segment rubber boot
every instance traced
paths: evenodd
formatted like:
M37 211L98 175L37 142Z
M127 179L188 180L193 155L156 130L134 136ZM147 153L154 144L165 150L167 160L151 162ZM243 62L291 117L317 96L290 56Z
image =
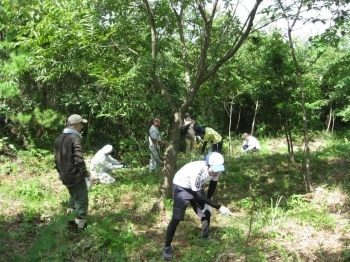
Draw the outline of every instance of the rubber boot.
M85 219L75 218L75 223L76 223L78 228L81 229L83 229L86 221Z

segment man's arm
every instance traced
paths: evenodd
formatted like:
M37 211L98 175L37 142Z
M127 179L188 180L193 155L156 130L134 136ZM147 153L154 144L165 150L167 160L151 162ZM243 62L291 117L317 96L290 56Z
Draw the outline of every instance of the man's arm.
M165 143L165 142L158 139L155 139L151 137L151 139L154 145L160 144L158 145L164 145Z
M254 143L252 143L252 142L248 140L249 141L245 141L242 146L242 150L240 151L245 152L246 152L254 148Z
M152 141L153 145L159 145L157 144L162 145L166 143L157 138L158 136L158 135L155 130L150 129L149 134L149 136Z
M207 141L205 141L204 140L203 145L201 151L203 155L204 153L207 145Z
M202 189L199 191L194 192L196 193L197 198L201 200L207 204L217 209L221 209L219 208L222 206L208 198L205 194L204 190Z
M81 139L82 138L78 137L74 139L73 144L73 155L75 167L80 170L80 173L83 174L84 177L88 177L90 176L86 168L86 165L83 157L83 153Z
M244 151L249 151L253 149L255 147L255 143L256 144L254 139L250 138L250 140L248 142L248 148Z
M106 159L106 160L112 164L113 165L121 165L123 164L112 157L111 156L107 156Z
M105 159L104 163L105 167L112 170L121 168L123 167L122 163L121 163L109 156L108 155Z
M215 181L211 180L209 183L209 187L208 189L207 196L210 200L213 195L216 189L217 183L217 181Z

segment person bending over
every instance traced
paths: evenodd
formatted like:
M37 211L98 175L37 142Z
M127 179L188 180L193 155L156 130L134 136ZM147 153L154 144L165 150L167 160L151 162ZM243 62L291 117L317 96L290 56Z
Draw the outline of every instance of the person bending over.
M199 161L191 162L182 167L175 175L173 181L173 194L174 198L172 219L167 228L165 243L163 250L163 257L167 260L172 258L171 244L178 224L183 220L187 206L190 204L197 216L201 218L202 230L201 235L202 239L209 239L209 230L212 207L217 208L222 215L231 215L230 210L226 207L219 204L211 200L216 188L221 172L225 170L224 165L224 159L222 155L216 152L211 152L206 157L205 161ZM204 190L203 185L209 181L209 185L207 195Z
M115 180L111 175L110 177L110 172L113 170L125 167L127 165L116 160L112 157L115 153L114 148L110 145L106 145L95 154L92 159L90 164L90 168L91 176L93 179L97 179L102 183L108 184L113 182L114 184Z
M203 155L205 153L205 149L207 145L208 142L211 142L212 149L212 153L213 152L223 153L222 152L223 141L221 135L213 129L209 127L196 126L195 128L196 136L201 136L204 142L201 151Z

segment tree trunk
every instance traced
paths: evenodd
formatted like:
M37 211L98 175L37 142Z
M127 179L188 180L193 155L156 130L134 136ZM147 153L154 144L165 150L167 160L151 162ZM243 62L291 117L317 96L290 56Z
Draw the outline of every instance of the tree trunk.
M287 129L286 127L284 130L284 131L287 143L288 151L289 156L291 152L291 147L288 134Z
M172 182L174 174L176 170L177 154L178 153L180 137L181 115L180 113L176 113L172 125L170 135L170 144L167 145L165 152L163 156L163 162L164 164L162 169L163 179L160 190L161 196L168 198L172 198Z
M290 128L289 127L289 132L288 130L290 142L291 148L290 160L293 164L295 162L294 157L294 151L293 147L294 149L293 143L292 136Z
M229 136L229 155L232 155L232 141L231 134L232 120L232 116L234 105L234 94L231 98L231 100L228 104L228 106L227 107L225 102L224 105L224 107L229 117L229 126L228 130Z
M332 104L330 107L329 117L328 118L327 129L326 131L328 134L332 120Z
M289 119L286 123L285 128L285 133L288 145L288 149L289 159L291 163L294 163L294 156L293 143L292 136L289 123Z
M258 111L259 102L257 101L256 100L254 115L252 123L251 131L251 135L253 136L255 124L257 111Z
M237 133L239 126L241 114L241 104L239 107L239 111L238 116L237 123L235 131L235 133Z
M290 25L289 17L285 14L287 13L283 5L281 0L277 0L280 6L283 11L283 16L286 20L288 29L288 36L289 44L294 65L299 88L300 90L302 110L303 128L304 133L305 149L305 165L306 175L304 175L304 180L307 192L314 191L311 183L310 166L310 153L308 133L307 118L305 103L306 103L305 98L305 93L302 76L303 71L299 64L296 54L294 46L294 42L292 36L292 29L295 24L296 20ZM299 15L302 5L302 3L298 9L296 17Z
M233 107L233 103L230 103L229 114L229 154L231 157L233 148L232 145L231 129L232 123L232 117Z
M305 92L302 78L301 71L297 62L295 58L296 67L297 71L298 84L300 89L301 97L302 112L303 124L304 135L305 147L305 159L306 179L306 191L309 192L313 191L313 188L311 183L310 166L311 161L310 160L309 135L308 137L308 135L307 116L305 104Z

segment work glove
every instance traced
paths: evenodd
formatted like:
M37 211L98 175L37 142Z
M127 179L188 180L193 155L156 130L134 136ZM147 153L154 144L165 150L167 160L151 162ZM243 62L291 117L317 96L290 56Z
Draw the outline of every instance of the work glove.
M199 160L205 160L205 156L203 155L202 154L199 158Z
M89 178L91 177L85 177L86 185L87 185L87 189L88 191L91 187L93 183L91 179Z
M210 205L206 204L205 203L203 210L204 213L207 209L210 213L212 213L212 207Z
M230 216L231 214L230 210L226 207L225 206L221 206L219 210L219 212L223 215L225 215Z
M203 143L205 141L199 136L195 137L201 142Z

